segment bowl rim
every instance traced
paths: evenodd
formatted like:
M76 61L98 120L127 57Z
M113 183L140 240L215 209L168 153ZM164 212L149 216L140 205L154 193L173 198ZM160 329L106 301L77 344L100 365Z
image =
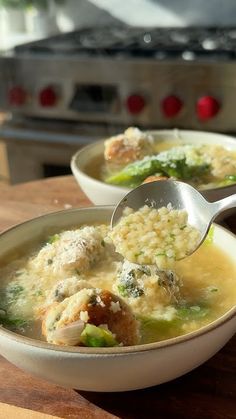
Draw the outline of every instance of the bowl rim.
M114 187L117 192L127 192L132 190L132 188L121 186L108 184L89 175L83 170L78 166L77 161L78 157L83 154L92 149L100 144L103 144L106 139L101 139L85 146L80 149L72 156L70 165L72 171L74 175L76 172L85 179L92 182L96 185L105 187L109 191L114 191ZM184 133L184 135L192 134L197 135L208 135L209 137L214 136L221 138L226 141L227 140L235 143L235 152L236 150L236 138L232 136L210 131L205 131L189 130L179 129L173 128L175 129L150 130L143 130L143 131L151 134L155 134L166 135L178 133ZM236 183L230 185L204 189L198 189L203 192L212 191L218 191L223 190L230 193L231 189L235 187Z
M233 307L221 316L205 326L192 332L172 338L157 342L145 344L119 347L93 348L74 346L61 346L42 341L24 336L0 326L0 336L5 337L17 342L17 343L35 347L43 350L47 350L77 355L100 356L118 356L127 355L149 351L167 348L184 343L197 338L215 330L235 317L236 317L236 303ZM34 221L63 214L67 214L94 210L95 211L112 210L115 206L108 205L100 206L92 206L84 208L75 208L48 213L25 221L14 225L0 233L0 237L4 236L24 225L34 223ZM236 235L225 228L215 223L216 228L222 230L227 234L231 236L236 240Z
M71 169L74 176L76 171L80 176L89 181L94 183L96 185L102 186L106 188L109 192L109 190L114 190L114 188L118 191L122 192L122 193L131 191L131 188L108 184L91 176L88 175L84 170L80 169L77 163L77 158L84 154L85 152L85 155L88 150L92 149L97 146L104 143L104 140L100 140L96 141L91 144L85 146L80 149L72 156L71 161ZM88 162L90 161L89 159Z

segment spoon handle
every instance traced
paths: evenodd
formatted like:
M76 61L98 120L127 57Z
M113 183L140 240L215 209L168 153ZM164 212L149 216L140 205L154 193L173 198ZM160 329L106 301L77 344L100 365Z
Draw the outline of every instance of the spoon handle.
M223 199L210 204L213 219L219 214L224 211L231 208L236 208L236 194L231 195Z

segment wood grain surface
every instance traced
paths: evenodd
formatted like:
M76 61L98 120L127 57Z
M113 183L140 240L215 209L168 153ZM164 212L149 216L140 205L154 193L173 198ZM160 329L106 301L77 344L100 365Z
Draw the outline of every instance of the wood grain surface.
M207 362L193 371L180 378L165 384L147 389L123 393L92 393L72 390L59 387L27 374L0 357L0 402L22 407L65 418L98 419L109 419L117 417L124 419L150 419L154 418L163 419L169 418L178 419L236 419L236 337L234 337L222 350ZM72 177L68 176L37 181L10 187L5 185L0 185L0 230L6 229L12 225L41 214L70 207L78 207L91 205ZM236 232L236 216L226 220L229 228Z
M11 419L15 418L20 419L62 419L59 417L54 415L50 415L43 413L31 410L32 409L27 409L12 405L0 402L0 419Z

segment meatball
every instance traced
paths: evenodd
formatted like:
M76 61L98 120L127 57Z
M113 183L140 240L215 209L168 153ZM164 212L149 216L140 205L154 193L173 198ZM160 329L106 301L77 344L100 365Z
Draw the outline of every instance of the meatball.
M120 298L108 291L92 288L94 289L83 289L72 296L64 300L60 303L54 303L46 312L42 325L42 333L50 343L69 345L80 345L80 336L86 324L91 324L95 326L105 326L114 335L117 342L124 345L133 345L139 342L139 324L128 305Z
M116 284L114 286L114 290L126 300L135 312L141 312L145 315L156 309L157 305L167 305L171 303L174 303L180 299L180 288L182 284L177 275L172 270L160 270L154 265L139 265L125 260L118 273Z
M219 147L215 147L215 149L213 153L212 154L212 162L211 160L212 172L213 176L214 176L220 179L224 179L227 175L235 174L236 172L236 161L234 156L232 156L232 151L227 150L222 147L218 146Z
M103 240L101 233L97 231L95 227L89 226L90 227L85 227L79 230L71 231L67 231L61 234L60 240L59 240L55 259L55 263L61 266L65 269L71 268L75 268L81 271L88 270L92 265L98 261L104 251Z
M105 160L112 163L116 165L125 165L130 163L134 161L142 159L144 156L152 154L153 150L153 139L151 135L142 132L137 128L130 127L122 134L112 137L105 141L105 150L104 154Z
M44 246L39 253L33 260L34 267L40 270L45 269L50 271L55 274L61 271L74 271L78 274L91 268L93 264L99 261L104 252L104 247L103 236L99 230L92 226L88 226L75 230L71 230L65 231L58 235L55 241Z

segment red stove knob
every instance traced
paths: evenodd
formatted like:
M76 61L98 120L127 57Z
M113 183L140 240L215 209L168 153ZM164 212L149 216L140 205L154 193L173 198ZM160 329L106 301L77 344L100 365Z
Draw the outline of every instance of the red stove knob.
M179 113L183 106L183 103L177 96L173 95L169 95L162 100L161 105L162 111L167 118L171 118L177 116L178 112Z
M14 87L10 88L8 95L9 103L14 106L20 106L25 104L27 98L27 94L25 90L22 87L18 86L12 86Z
M207 120L213 118L219 112L220 108L220 104L217 99L211 96L204 96L200 98L199 98L197 102L196 109L197 115L200 120Z
M58 99L57 93L56 92L54 88L50 86L48 86L41 90L39 94L39 101L41 106L44 107L53 107L56 103Z
M130 114L137 114L141 113L145 106L146 105L145 100L142 95L137 94L133 94L129 96L126 101L126 106Z

